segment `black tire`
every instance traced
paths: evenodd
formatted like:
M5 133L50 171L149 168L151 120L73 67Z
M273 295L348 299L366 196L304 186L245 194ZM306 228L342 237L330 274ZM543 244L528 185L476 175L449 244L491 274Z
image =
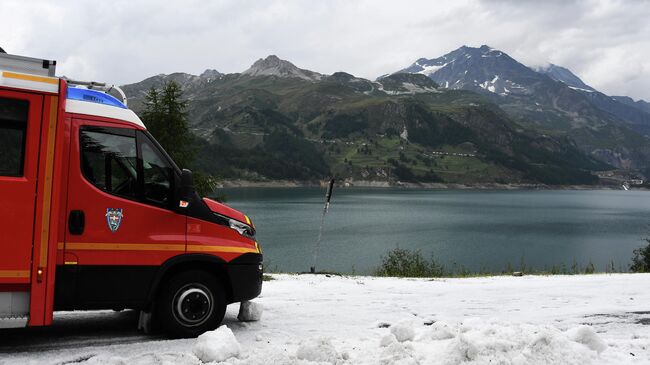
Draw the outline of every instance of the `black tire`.
M174 275L164 286L161 291L156 304L156 314L162 328L170 337L178 338L195 337L207 331L217 328L221 323L225 315L226 305L225 292L217 277L204 271L196 270L189 270Z

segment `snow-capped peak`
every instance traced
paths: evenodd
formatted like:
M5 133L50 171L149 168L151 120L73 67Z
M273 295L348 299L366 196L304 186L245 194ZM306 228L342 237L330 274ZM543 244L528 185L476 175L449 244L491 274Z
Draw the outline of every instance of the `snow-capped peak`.
M548 76L553 80L562 82L571 88L575 90L579 90L589 92L596 91L592 87L586 84L577 76L568 69L551 63L543 65L534 67L530 67L537 72Z
M506 53L485 44L479 47L463 46L440 57L431 59L421 58L405 69L398 71L398 73L416 73L426 75L444 88L459 89L467 89L490 92L504 96L511 94L527 93L525 83L541 76L510 57Z

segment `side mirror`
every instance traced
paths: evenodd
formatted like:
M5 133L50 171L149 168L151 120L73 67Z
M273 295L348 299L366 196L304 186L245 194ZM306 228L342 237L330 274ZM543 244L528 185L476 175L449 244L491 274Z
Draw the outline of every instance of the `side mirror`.
M179 208L188 208L191 197L194 193L194 184L192 171L186 169L182 169L180 181L179 194L178 193L179 199Z

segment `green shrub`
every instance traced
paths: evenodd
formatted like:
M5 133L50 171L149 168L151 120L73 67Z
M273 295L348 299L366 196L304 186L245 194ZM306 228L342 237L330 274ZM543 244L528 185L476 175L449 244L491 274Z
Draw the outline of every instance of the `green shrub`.
M382 256L382 262L379 268L375 270L375 275L380 276L407 277L440 277L445 276L444 267L438 264L432 256L428 261L424 258L419 250L413 251L398 248L389 251L386 256Z
M413 182L417 181L416 177L415 176L411 170L406 166L398 163L393 169L393 173L400 181Z
M632 263L630 267L630 271L639 273L646 272L650 272L650 239L646 239L646 242L649 242L647 246L635 249L633 253Z

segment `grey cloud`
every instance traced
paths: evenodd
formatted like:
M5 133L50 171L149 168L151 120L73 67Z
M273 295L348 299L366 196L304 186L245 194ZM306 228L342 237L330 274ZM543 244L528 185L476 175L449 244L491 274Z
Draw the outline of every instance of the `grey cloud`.
M94 2L65 0L55 2L41 1L3 0L0 4L0 45L8 52L58 59L62 73L73 77L123 83L134 82L155 74L179 71L197 74L210 67L223 72L241 72L257 59L270 54L277 54L301 67L324 73L330 73L342 70L370 79L404 67L420 57L437 57L464 44L476 46L486 44L503 50L529 66L552 62L569 68L591 85L611 95L625 94L637 98L650 99L650 11L650 2L597 0L575 1L491 1L471 0L437 1L336 0L326 1L268 0L188 1L166 2L143 0Z

